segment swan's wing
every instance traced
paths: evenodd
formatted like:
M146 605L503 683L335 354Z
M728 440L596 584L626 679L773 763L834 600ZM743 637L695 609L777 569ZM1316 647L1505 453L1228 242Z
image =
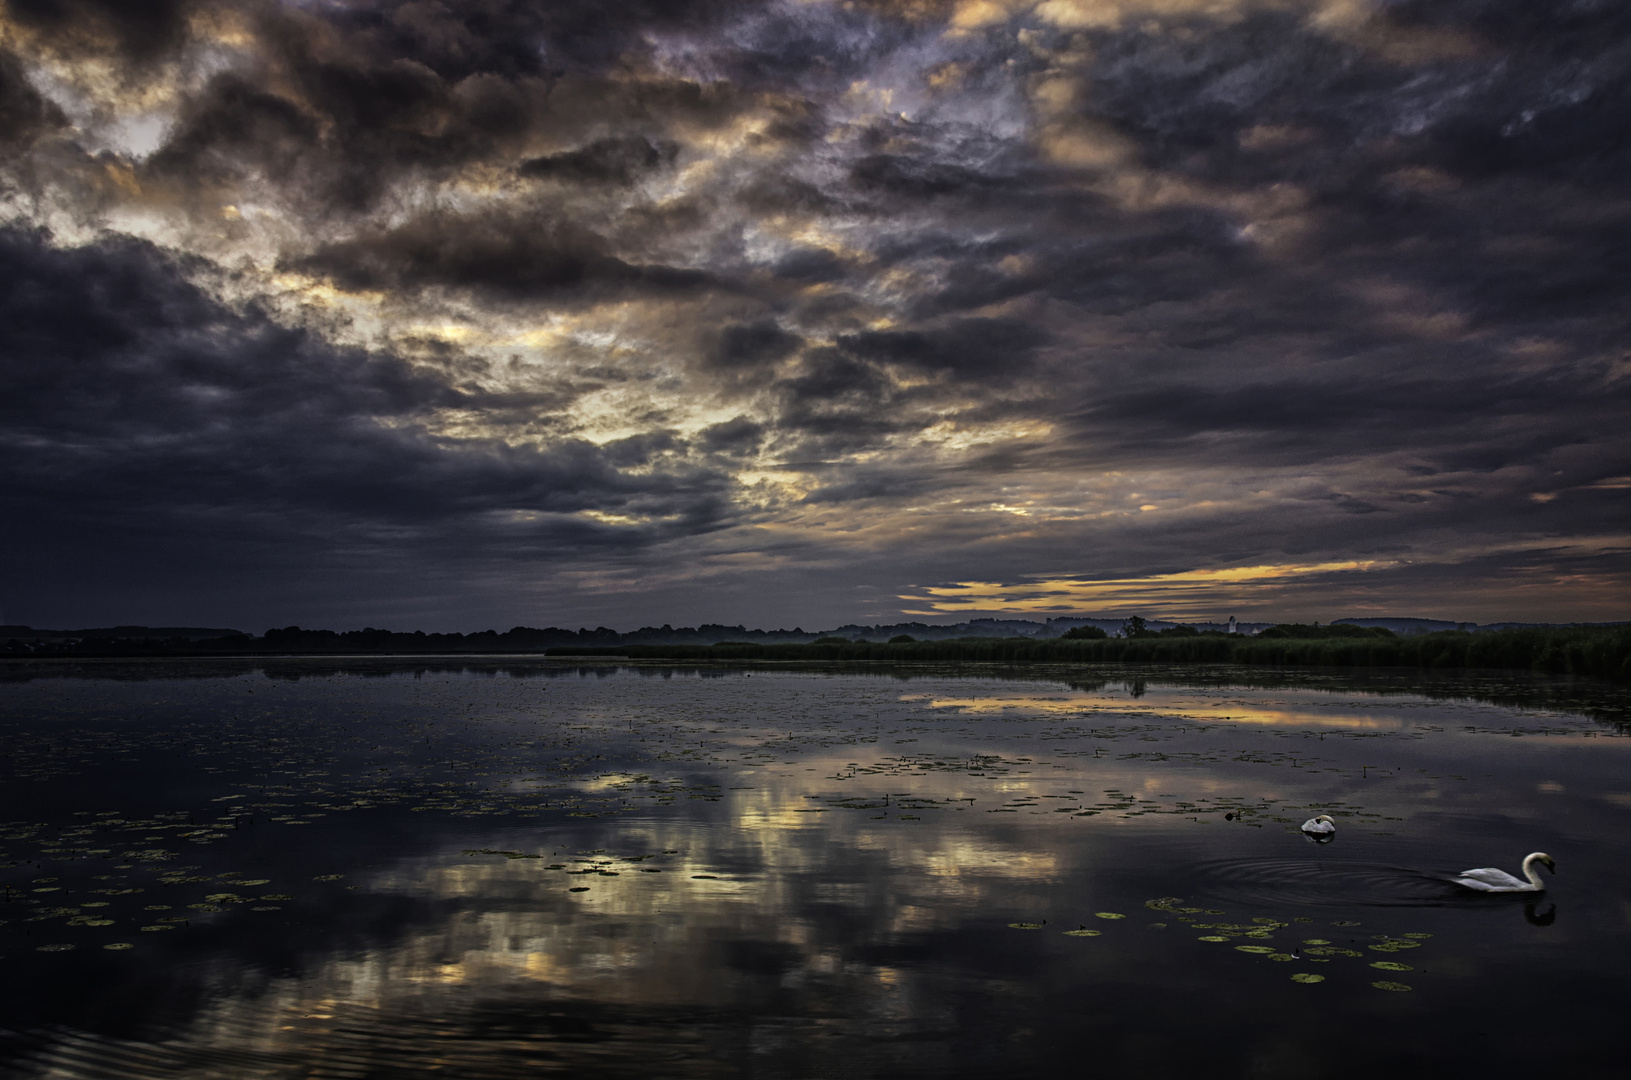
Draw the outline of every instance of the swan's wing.
M1527 882L1499 869L1493 868L1480 868L1465 871L1456 877L1457 882L1473 888L1488 888L1499 889L1522 888L1527 886Z

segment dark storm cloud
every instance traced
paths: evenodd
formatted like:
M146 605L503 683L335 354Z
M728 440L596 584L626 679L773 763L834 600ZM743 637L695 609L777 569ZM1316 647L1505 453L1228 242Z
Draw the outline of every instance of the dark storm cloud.
M762 320L751 323L739 323L725 327L718 335L708 357L712 364L723 369L758 369L766 367L793 354L802 345L802 339L786 331L770 320Z
M187 18L203 4L188 0L6 0L3 7L4 15L26 31L50 41L53 46L68 52L112 52L142 63L175 48L185 38Z
M1032 324L1018 319L972 318L959 320L934 330L871 332L843 336L838 341L843 348L868 360L903 365L929 372L977 382L1001 378L1006 380L1029 372L1037 349L1049 340L1049 334Z
M672 141L655 141L638 136L599 139L579 149L530 159L520 164L518 171L523 177L555 179L584 183L630 183L644 173L650 172L672 162L679 148Z
M656 531L609 531L567 516L586 510L671 516L687 531L705 530L722 509L719 477L694 468L663 469L662 455L677 444L671 436L650 434L598 447L571 439L544 451L479 440L453 443L430 434L423 422L437 408L483 409L483 400L390 356L335 348L310 332L280 327L259 312L229 310L187 281L175 260L146 243L117 239L78 249L53 249L42 233L0 232L0 471L14 567L80 556L84 581L118 587L101 576L98 552L114 537L154 533L151 574L175 580L237 559L236 545L284 547L286 555L314 543L313 559L332 561L337 546L400 570L432 555L458 530L457 557L474 564L527 551L635 546L657 538ZM189 555L188 566L163 553L166 546Z
M521 167L523 175L593 182L639 174L672 159L676 145L662 135L605 134L605 128L646 121L725 122L737 108L731 88L682 80L626 82L606 78L606 65L660 29L704 28L733 9L732 3L621 4L614 17L601 4L482 2L453 5L418 1L306 10L278 4L226 5L215 12L246 22L258 37L258 53L189 94L165 146L143 166L152 181L186 189L217 190L265 177L312 212L356 213L374 206L405 176L442 176L474 161ZM587 141L588 145L544 155L524 155L530 144Z
M607 252L607 242L588 230L566 223L500 215L481 217L432 215L411 221L397 228L323 246L308 256L284 261L285 267L325 276L348 290L414 290L432 287L473 290L499 300L593 299L633 293L682 294L709 286L710 275L694 270L657 265L633 265Z
M88 246L8 232L3 423L8 505L75 541L137 517L195 547L271 552L273 535L394 565L439 566L451 588L525 564L563 573L680 574L653 543L781 560L808 581L842 582L872 565L885 595L907 580L963 580L991 571L1141 573L1244 561L1439 558L1437 579L1567 563L1610 575L1628 443L1624 343L1631 324L1631 17L1619 5L1491 0L1382 4L1368 15L1308 4L1056 3L989 20L956 3L588 2L117 5L89 0L9 0L13 60L0 53L0 140L18 222L73 221L81 231L163 217L167 249L111 236ZM317 279L349 294L392 346L342 348L375 332L341 308L307 318L277 292ZM155 152L126 151L106 119L145 88L164 120ZM68 93L43 64L107 60ZM229 305L201 283L227 280L248 296L264 273L268 300ZM893 541L933 520L936 552ZM468 346L437 338L442 323L470 332Z
M60 108L40 95L28 82L15 55L0 48L0 144L12 143L26 144L45 132L65 126L66 119Z

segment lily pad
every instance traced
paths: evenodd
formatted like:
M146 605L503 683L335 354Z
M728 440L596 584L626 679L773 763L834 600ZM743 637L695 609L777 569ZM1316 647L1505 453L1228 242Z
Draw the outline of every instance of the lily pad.
M1111 920L1116 920L1123 919L1127 916L1123 914L1111 912L1095 912L1095 916L1102 919Z
M1380 961L1368 965L1374 968L1389 971L1409 971L1415 969L1410 965L1388 961Z
M1196 940L1210 942L1227 942L1230 938L1220 935L1207 935L1201 936Z
M1395 992L1406 992L1413 989L1408 985L1392 981L1377 981L1370 984L1374 987L1378 989Z
M1029 930L1042 929L1043 923L1027 922L1015 922L1007 924L1010 928Z
M1272 947L1253 945L1242 945L1234 948L1238 951L1254 954L1261 954L1265 955L1274 953L1275 951Z
M130 943L118 942L103 945L103 949L111 951L120 951L133 949L134 945Z
M1325 976L1317 974L1305 972L1294 973L1290 978L1294 982L1304 984L1312 984L1324 981Z
M1102 931L1086 929L1064 931L1065 936L1083 937L1102 936Z

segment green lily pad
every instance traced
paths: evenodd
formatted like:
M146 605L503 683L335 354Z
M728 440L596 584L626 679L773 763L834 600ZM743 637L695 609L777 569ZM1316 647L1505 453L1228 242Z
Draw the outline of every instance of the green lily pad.
M1371 967L1382 970L1393 971L1409 971L1415 969L1410 965L1388 961L1381 961L1370 964Z
M130 943L118 942L103 945L103 949L111 951L120 951L133 949L134 945Z
M1275 951L1272 947L1253 945L1242 945L1234 948L1238 951L1254 954L1260 954L1265 955L1274 953Z
M1095 912L1095 916L1102 919L1111 920L1116 920L1123 919L1127 916L1119 913L1109 912Z
M1218 935L1199 936L1197 940L1209 942L1226 942L1230 939L1226 936Z
M1065 936L1083 937L1102 936L1102 931L1086 929L1064 931Z
M1332 944L1328 939L1313 938L1311 939L1304 939L1303 945L1322 946Z
M1304 984L1312 984L1324 981L1325 976L1317 974L1305 972L1294 973L1290 978L1294 982Z
M1043 923L1027 922L1015 922L1007 924L1010 928L1029 930L1042 929Z
M1406 992L1413 989L1408 985L1391 981L1377 981L1370 984L1375 988L1395 992Z

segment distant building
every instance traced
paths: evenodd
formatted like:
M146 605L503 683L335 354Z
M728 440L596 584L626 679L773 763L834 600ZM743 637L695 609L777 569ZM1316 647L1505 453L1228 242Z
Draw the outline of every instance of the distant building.
M1235 616L1230 616L1228 620L1226 633L1230 634L1234 634L1238 633L1237 622Z

